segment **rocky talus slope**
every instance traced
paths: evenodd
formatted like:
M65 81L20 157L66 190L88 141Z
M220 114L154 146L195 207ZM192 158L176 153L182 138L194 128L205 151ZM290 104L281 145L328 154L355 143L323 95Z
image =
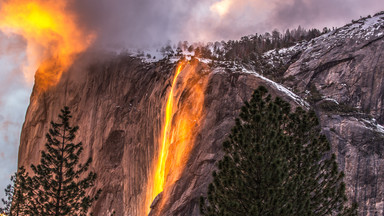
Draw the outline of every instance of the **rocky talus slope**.
M261 85L266 86L272 95L282 97L294 106L313 107L319 115L323 129L331 142L341 169L345 171L348 195L351 199L360 202L360 215L383 215L384 166L384 120L382 104L384 97L384 15L378 15L371 18L362 19L308 42L304 42L294 47L265 54L273 65L276 58L292 63L284 75L283 86L262 76L263 72L251 67L231 64L218 66L209 66L205 63L192 61L198 74L208 82L204 94L204 118L198 123L199 130L192 150L180 179L168 189L170 196L161 210L154 202L151 215L199 215L198 203L200 195L204 194L210 181L215 162L222 156L221 145L229 132L244 101L249 99L254 89ZM109 215L114 211L119 215L144 215L146 190L151 175L153 163L159 151L158 142L162 132L166 103L177 64L165 61L147 63L137 58L126 56L117 56L86 64L75 64L71 70L64 74L59 84L45 92L39 92L37 85L33 91L22 132L19 154L19 166L39 163L40 150L44 147L45 137L50 121L55 120L60 109L65 105L69 106L73 113L73 123L81 127L76 140L84 142L84 155L93 157L92 170L99 174L97 186L103 189L101 196L93 208L95 215ZM186 96L176 102L178 110L191 103ZM189 94L190 89L181 89L183 95ZM191 66L187 65L181 73L187 73Z

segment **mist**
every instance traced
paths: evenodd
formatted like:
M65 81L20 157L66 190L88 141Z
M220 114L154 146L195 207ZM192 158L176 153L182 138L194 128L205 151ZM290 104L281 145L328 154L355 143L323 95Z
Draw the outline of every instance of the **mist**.
M0 175L0 198L4 196L4 192L3 189L10 183L10 176L16 171L17 165L18 145L19 147L21 128L27 108L32 85L29 85L24 78L24 74L22 72L22 66L26 61L26 57L24 51L26 47L25 41L17 35L5 35L0 32L0 105L0 160L1 164Z
M96 32L97 38L94 44L97 48L115 49L119 49L123 47L141 47L150 45L154 45L165 42L169 40L174 40L182 38L180 34L183 28L189 28L184 25L189 18L188 12L195 1L184 1L170 0L166 1L162 0L157 1L149 0L94 0L86 0L82 1L76 1L71 7L78 16L81 26L88 29Z
M163 44L170 40L174 43L186 40L193 42L204 42L237 39L245 35L269 32L276 28L283 31L289 28L295 28L300 25L305 28L340 27L354 19L379 12L379 9L384 9L384 2L380 0L326 0L322 1L314 0L223 0L189 0L185 1L169 0L86 0L74 2L71 8L78 17L82 27L95 31L98 36L94 46L110 49L118 49L130 47L139 47Z

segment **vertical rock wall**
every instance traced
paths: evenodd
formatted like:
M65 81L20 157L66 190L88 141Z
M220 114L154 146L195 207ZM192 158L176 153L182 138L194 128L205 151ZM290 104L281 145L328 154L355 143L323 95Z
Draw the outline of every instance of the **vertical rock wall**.
M31 163L37 164L45 141L45 134L48 130L50 121L57 121L57 116L61 108L65 105L69 106L73 114L72 123L80 127L75 141L82 141L85 148L82 158L93 157L92 169L98 174L97 186L103 190L100 198L92 209L98 215L109 215L114 211L119 215L144 215L146 187L153 175L151 171L158 149L158 143L162 130L166 99L168 95L176 64L161 62L153 64L143 63L140 60L128 57L117 57L106 61L83 66L76 66L64 76L58 85L46 92L33 91L22 132L19 156L19 165L29 167ZM229 132L244 101L249 99L254 89L261 84L269 87L272 94L278 95L290 101L289 97L264 80L252 74L218 68L212 71L205 65L198 63L196 70L208 79L205 94L204 110L205 115L186 166L180 179L169 188L170 199L167 200L163 208L159 209L154 204L152 214L167 215L199 215L198 202L200 196L206 192L207 186L211 180L211 173L214 168L214 163L222 156L221 144ZM182 96L177 106L183 106Z

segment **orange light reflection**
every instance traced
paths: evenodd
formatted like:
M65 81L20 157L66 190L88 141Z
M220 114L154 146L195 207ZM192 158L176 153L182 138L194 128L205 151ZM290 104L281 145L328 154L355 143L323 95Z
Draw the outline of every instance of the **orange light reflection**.
M158 210L163 208L169 198L170 192L166 190L175 183L180 178L182 173L189 158L190 153L193 148L196 136L199 130L201 121L204 116L203 108L204 102L204 93L207 81L198 71L198 62L192 64L180 63L177 68L172 84L167 101L163 128L158 157L155 167L153 180L148 182L153 185L148 187L146 202L146 215L148 214L150 205L153 200L159 193L163 192L161 200L157 207Z
M27 48L26 52L28 60L28 64L23 69L25 77L28 82L32 82L35 70L39 67L38 73L36 77L36 84L40 89L45 90L49 87L55 85L60 80L62 73L70 67L73 62L76 55L84 51L91 43L95 37L95 33L90 33L80 28L76 22L76 16L68 11L67 4L71 1L61 0L52 1L40 0L10 0L2 3L0 11L0 30L9 34L17 34L23 36L27 42Z

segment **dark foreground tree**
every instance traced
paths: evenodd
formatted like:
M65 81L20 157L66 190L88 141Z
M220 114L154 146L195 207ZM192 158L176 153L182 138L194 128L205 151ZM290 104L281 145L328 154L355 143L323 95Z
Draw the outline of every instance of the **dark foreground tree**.
M201 198L201 214L206 215L257 215L268 216L283 215L287 216L308 215L356 215L356 206L349 208L346 203L345 186L343 182L343 173L338 171L335 156L330 153L330 145L321 131L316 115L313 111L307 112L300 108L291 113L290 104L277 97L274 99L268 94L265 87L260 87L254 93L249 103L246 102L227 141L222 144L226 155L218 163L218 170L213 173L213 181L209 186L207 199Z
M20 167L18 172L11 176L11 184L6 187L5 191L6 199L2 199L3 207L4 208L0 208L0 213L3 214L10 216L14 216L25 215L26 204L26 200L28 173L27 174L24 168L25 167Z
M57 216L72 215L86 215L91 205L98 197L100 190L97 191L95 196L87 195L87 189L93 187L96 179L96 174L91 172L84 178L82 178L87 171L92 160L90 157L84 164L80 164L80 156L83 150L82 143L76 144L72 142L79 127L70 125L69 121L71 117L68 106L61 110L60 123L51 122L51 127L46 135L47 141L45 145L46 151L41 151L41 162L38 166L31 165L32 170L35 175L30 179L31 183L28 196L29 201L27 215L53 215Z

